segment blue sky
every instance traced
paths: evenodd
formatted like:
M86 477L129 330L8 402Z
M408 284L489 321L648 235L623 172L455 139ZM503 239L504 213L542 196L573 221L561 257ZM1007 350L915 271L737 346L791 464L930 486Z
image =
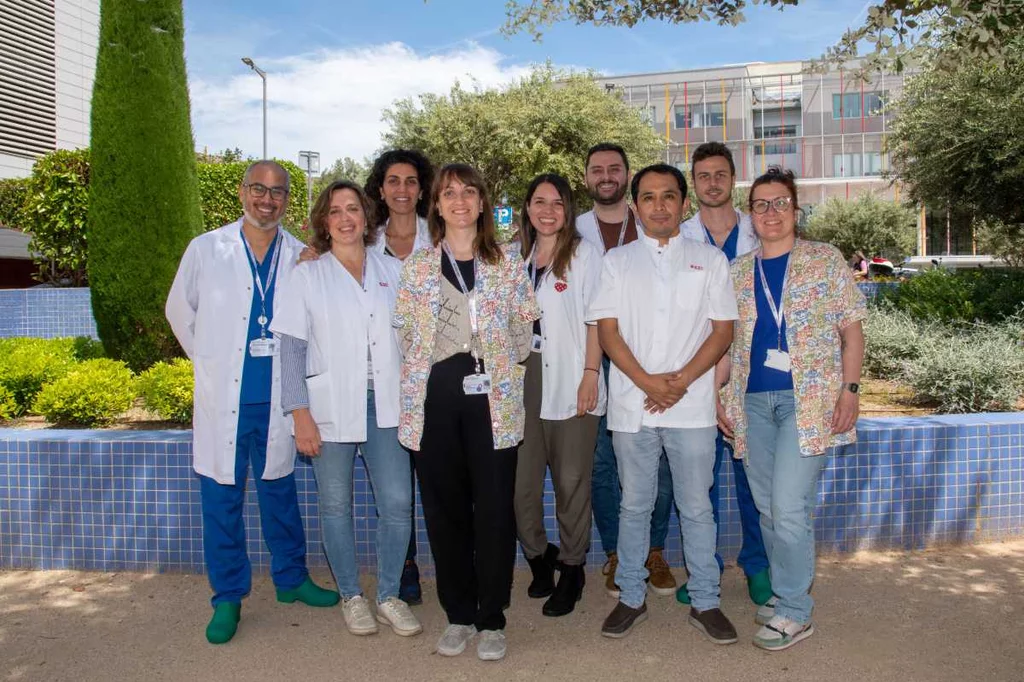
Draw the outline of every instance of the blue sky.
M498 32L505 19L504 0L394 0L381 2L306 0L287 2L264 0L185 0L186 47L197 148L213 151L236 146L259 156L261 141L260 79L239 61L248 55L268 73L268 143L270 155L294 160L299 149L320 150L323 166L342 156L363 158L380 147L381 112L396 99L426 92L445 92L456 79L487 87L504 84L524 74L531 65L550 60L556 65L616 74L683 69L743 62L797 60L818 56L850 26L860 22L868 4L863 0L808 0L783 12L760 6L747 8L747 21L736 28L711 24L675 25L652 21L632 28L600 28L563 23L548 28L540 44L524 34L508 39Z

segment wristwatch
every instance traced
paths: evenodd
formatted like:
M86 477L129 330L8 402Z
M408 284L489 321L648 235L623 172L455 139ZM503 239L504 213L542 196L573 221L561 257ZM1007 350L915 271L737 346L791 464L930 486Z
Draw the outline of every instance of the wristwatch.
M843 383L842 388L847 390L852 393L857 394L859 391L860 386L859 383Z

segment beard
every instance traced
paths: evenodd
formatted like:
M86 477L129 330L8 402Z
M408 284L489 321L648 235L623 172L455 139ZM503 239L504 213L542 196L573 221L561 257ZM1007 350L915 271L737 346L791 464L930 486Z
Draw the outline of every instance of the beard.
M243 210L243 214L245 219L249 224L258 229L264 231L270 231L279 227L280 223L280 218L275 218L268 220L263 220L258 218L247 210Z
M709 197L705 197L703 198L698 196L698 202L700 206L705 206L709 208L718 208L730 204L732 200L731 192L722 194L716 199Z
M619 185L611 197L602 196L596 186L592 187L588 186L587 191L591 199L596 203L604 205L613 205L619 203L625 196L627 189L626 184Z

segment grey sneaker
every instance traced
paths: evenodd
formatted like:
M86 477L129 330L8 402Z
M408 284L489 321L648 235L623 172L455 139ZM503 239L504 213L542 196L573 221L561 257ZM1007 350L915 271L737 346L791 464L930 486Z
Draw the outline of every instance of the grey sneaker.
M777 597L773 595L765 604L758 607L755 616L755 623L762 626L767 624L775 615L775 609L778 601Z
M456 656L461 654L465 649L467 644L477 632L475 626L471 625L464 625L450 624L446 629L439 640L437 646L437 653L444 656Z
M503 630L483 630L477 647L478 659L486 661L496 661L504 658L507 651L506 639Z
M370 635L378 632L378 627L367 601L361 594L353 597L342 600L342 611L346 626L350 633L354 635Z
M408 605L397 597L391 597L377 605L377 621L390 626L395 634L402 636L412 636L422 632L422 626L412 612Z
M755 646L770 651L778 651L786 649L811 636L814 632L813 622L799 623L788 618L776 615L756 633L753 642Z

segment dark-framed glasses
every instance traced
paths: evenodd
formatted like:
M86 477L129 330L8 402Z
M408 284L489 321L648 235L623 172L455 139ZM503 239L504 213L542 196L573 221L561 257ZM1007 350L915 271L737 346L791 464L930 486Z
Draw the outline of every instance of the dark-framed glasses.
M769 207L774 208L775 212L780 213L788 212L792 205L792 198L787 196L781 196L770 200L764 199L756 199L751 202L751 209L754 214L764 214L768 212Z
M270 188L260 183L246 183L245 186L251 195L257 198L261 198L265 196L269 193L272 199L276 201L281 201L289 194L289 190L285 188L277 186Z

